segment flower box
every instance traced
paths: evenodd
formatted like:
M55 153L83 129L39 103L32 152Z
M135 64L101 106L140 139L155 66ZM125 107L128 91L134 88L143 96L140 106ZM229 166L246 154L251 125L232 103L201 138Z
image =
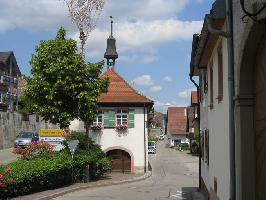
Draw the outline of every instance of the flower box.
M93 125L89 128L94 131L98 131L102 130L102 125Z
M117 131L123 131L128 129L128 126L126 125L117 125L116 128Z

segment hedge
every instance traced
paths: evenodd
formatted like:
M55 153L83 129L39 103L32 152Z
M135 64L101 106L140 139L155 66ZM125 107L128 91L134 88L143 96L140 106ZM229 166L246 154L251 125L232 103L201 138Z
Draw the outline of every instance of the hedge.
M100 149L95 147L93 150L87 151L78 150L75 155L73 161L70 154L66 150L61 152L56 153L48 157L44 157L28 160L19 160L15 162L8 164L11 169L11 173L7 174L7 178L13 179L13 182L8 184L4 187L0 188L0 199L17 196L54 188L73 183L76 179L82 179L85 167L89 164L93 166L93 169L97 169L98 173L102 174L103 173L110 169L110 164L106 158L104 153ZM5 166L0 166L0 174L4 172Z

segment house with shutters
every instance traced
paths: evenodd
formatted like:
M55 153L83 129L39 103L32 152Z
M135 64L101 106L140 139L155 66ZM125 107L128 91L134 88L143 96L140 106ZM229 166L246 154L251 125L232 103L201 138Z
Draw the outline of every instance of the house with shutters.
M112 170L116 171L136 173L145 173L148 165L147 147L148 137L148 129L147 125L149 114L152 109L153 101L140 94L135 90L115 71L114 67L109 67L102 77L109 77L110 84L109 82L108 92L103 94L99 98L99 109L94 123L91 127L90 136L96 143L100 145L103 150L112 164Z
M107 60L107 70L102 74L101 78L109 77L109 84L107 92L100 95L98 102L99 108L95 120L90 129L90 136L101 148L106 154L112 165L112 171L119 171L125 173L133 173L140 174L146 172L148 165L148 156L147 152L148 140L148 123L150 114L152 111L153 101L138 92L126 82L124 78L118 74L115 68L115 60L119 57L116 51L115 40L112 33L112 27L111 29L111 34L107 40L107 48L104 56ZM83 123L76 120L71 123L70 130L84 130L84 127Z

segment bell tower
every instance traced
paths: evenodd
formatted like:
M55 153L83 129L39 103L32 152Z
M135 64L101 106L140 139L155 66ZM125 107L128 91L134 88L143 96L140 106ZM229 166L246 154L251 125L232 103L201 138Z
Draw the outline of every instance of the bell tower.
M113 18L114 17L110 16L111 22L111 33L108 39L107 40L107 46L106 51L104 55L104 58L108 59L107 60L107 64L108 68L110 67L114 67L115 65L115 61L118 57L118 54L116 50L116 41L114 37L113 36Z

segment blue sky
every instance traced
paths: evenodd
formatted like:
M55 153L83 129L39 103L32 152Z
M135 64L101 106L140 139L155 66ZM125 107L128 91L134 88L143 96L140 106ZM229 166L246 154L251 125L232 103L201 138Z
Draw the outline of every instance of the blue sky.
M109 16L111 15L115 17L114 30L114 36L117 41L117 48L119 56L116 65L116 71L120 74L132 85L140 92L154 100L156 109L165 112L168 106L181 106L188 105L190 100L190 90L193 89L193 85L189 80L188 74L189 68L192 34L200 32L204 15L209 12L213 1L207 0L107 0L103 12L97 21L95 30L91 33L86 45L86 57L89 61L94 62L103 59L106 46L106 40L109 35ZM14 51L18 63L23 74L29 75L31 67L28 62L35 50L35 46L42 40L54 38L56 32L61 25L67 29L68 37L76 39L78 35L76 27L72 23L68 16L68 12L63 0L0 0L0 51Z

